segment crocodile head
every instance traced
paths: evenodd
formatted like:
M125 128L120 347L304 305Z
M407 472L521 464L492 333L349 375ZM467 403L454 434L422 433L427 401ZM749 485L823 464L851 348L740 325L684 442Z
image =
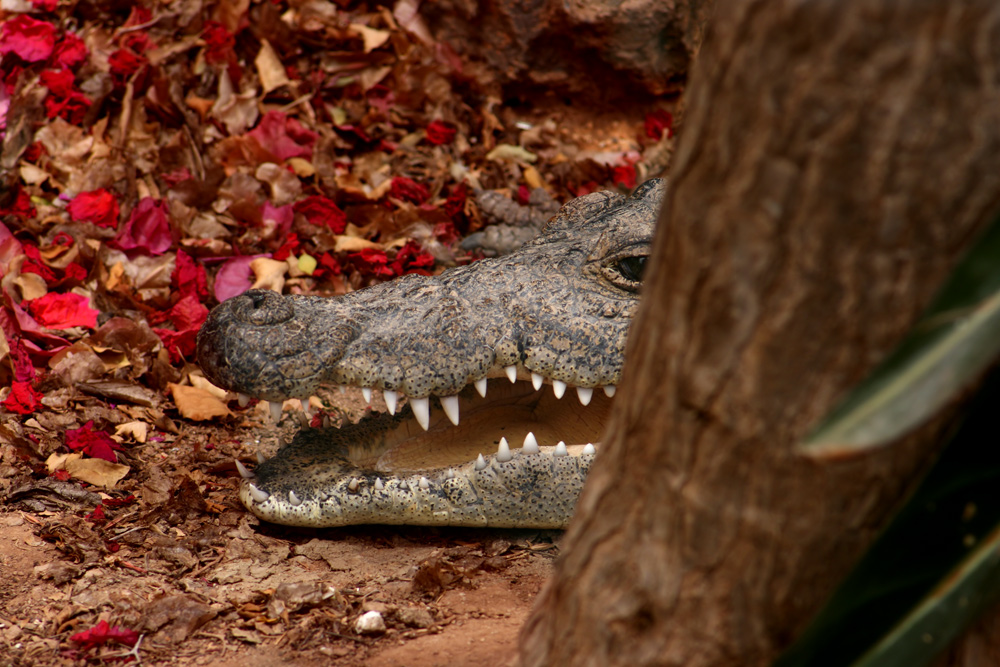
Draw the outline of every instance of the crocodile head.
M309 397L323 384L361 387L363 392L382 391L388 410L341 429L306 429L252 474L245 471L240 498L258 517L283 524L320 526L375 523L561 527L568 523L600 437L622 369L627 332L637 305L642 272L664 187L658 179L643 184L628 198L605 191L568 202L536 238L511 255L481 261L431 277L411 275L336 298L286 296L254 289L214 308L198 336L198 359L207 377L223 388L270 401Z

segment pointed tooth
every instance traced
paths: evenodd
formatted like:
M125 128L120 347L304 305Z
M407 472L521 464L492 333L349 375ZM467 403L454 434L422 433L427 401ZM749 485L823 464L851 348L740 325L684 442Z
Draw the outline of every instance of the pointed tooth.
M487 378L481 378L474 382L475 387L480 396L484 398L486 397L487 389Z
M566 383L558 380L553 380L552 382L553 390L554 394L557 399L561 399L565 392L567 387Z
M604 392L607 397L614 397L616 390L616 385L606 385L602 388Z
M447 479L454 479L456 475L453 469L449 468L446 472L446 475L445 475Z
M288 497L289 503L294 506L298 506L301 505L302 501L297 495L294 491L288 491Z
M241 408L245 408L249 403L251 399L249 395L242 393L237 393L237 398L238 404Z
M459 406L458 395L439 398L445 413L449 419L456 427L459 423Z
M342 395L346 394L346 386L342 385L341 384L338 388L340 392Z
M430 486L427 478L421 475L419 482L419 487L423 490L429 490Z
M258 451L256 454L257 463L262 464L266 460L262 452Z
M375 484L374 486L375 490L380 491L384 490L384 484L381 478L376 478Z
M248 484L249 488L250 494L253 500L258 503L262 503L268 500L270 494L258 488L251 483Z
M364 399L367 404L371 406L372 389L368 387L362 387L361 390Z
M540 452L540 449L536 438L532 432L529 432L525 437L522 447L523 453L536 454Z
M269 402L269 408L271 417L274 422L277 423L280 421L282 414L282 407L283 407L281 402Z
M515 383L517 376L517 369L516 365L511 365L504 368L504 372L511 383Z
M240 475L244 479L253 479L255 476L255 474L251 472L236 458L235 461L236 467Z
M358 478L352 478L348 485L348 489L351 493L355 493L359 491L360 485Z
M533 386L536 391L540 389L543 385L544 377L538 373L532 372L531 375L531 381Z
M508 462L513 458L509 446L508 442L505 437L501 437L499 442L498 451L496 455L496 460L500 462Z
M305 398L303 399L299 399L302 411L308 420L311 420L313 416L313 411L311 403L309 398Z
M585 455L596 455L596 448L592 443L588 443L584 448L582 452Z
M422 428L426 431L429 427L429 399L426 397L422 398L410 398L410 405L416 419Z
M593 394L593 388L585 387L576 387L576 389L580 403L586 407L591 401Z
M394 415L395 414L398 400L398 392L391 390L383 390L384 398L389 414Z
M477 458L475 464L475 470L480 471L486 468L487 464L482 454L480 453Z
M410 488L408 483L405 481L401 481L398 486L399 490L403 492L409 492Z
M568 456L568 450L566 445L564 441L559 441L556 447L554 452L554 456Z

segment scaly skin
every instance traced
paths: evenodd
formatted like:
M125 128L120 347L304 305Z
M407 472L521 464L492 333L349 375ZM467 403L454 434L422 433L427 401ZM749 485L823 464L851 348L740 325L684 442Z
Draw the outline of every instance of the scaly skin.
M580 197L564 206L535 239L513 254L453 269L434 277L411 275L334 299L279 295L258 289L227 301L212 311L198 337L198 358L207 376L221 387L271 401L312 395L322 383L384 390L390 404L407 396L410 404L400 416L377 415L334 434L303 433L242 484L241 499L260 518L281 523L318 526L373 523L562 527L568 522L593 455L556 452L558 426L544 421L551 414L578 437L597 440L609 403L596 387L611 395L620 377L628 328L638 303L640 261L647 255L664 185L650 180L627 199L607 192ZM581 404L594 403L580 414L529 386L500 393L501 407L492 409L466 386L515 373L519 379L551 384L557 395L568 385L577 386ZM530 448L463 463L494 443L508 426L517 446L528 429L539 433L540 453ZM475 423L448 432L442 415L429 411L429 396ZM437 451L446 440L448 451L417 464L395 461L392 449ZM430 431L421 434L407 417L411 406ZM490 380L490 400L497 392L497 380Z

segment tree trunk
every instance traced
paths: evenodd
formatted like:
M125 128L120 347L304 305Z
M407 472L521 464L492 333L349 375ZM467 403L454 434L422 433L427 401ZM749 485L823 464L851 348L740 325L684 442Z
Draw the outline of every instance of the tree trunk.
M904 335L970 242L1000 208L1000 5L991 0L956 1L719 1L688 92L686 117L647 280L645 300L630 339L627 365L613 420L563 546L563 556L521 636L524 665L761 665L769 663L800 632L867 546L937 449L936 422L892 446L853 460L821 464L798 458L792 448L850 387L863 378Z

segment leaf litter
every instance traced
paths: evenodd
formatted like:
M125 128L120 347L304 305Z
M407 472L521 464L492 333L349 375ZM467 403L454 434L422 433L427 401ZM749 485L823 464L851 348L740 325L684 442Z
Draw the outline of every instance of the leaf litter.
M606 115L567 106L560 98L526 101L431 34L413 3L248 2L115 5L16 0L0 9L0 528L17 548L0 554L5 570L22 563L22 575L0 585L0 641L11 664L99 664L105 662L220 664L222 656L258 645L312 657L316 664L363 664L382 647L452 631L483 615L517 624L548 571L553 533L362 527L322 533L262 525L237 504L234 460L276 448L305 418L270 426L262 406L239 407L236 397L208 383L194 364L195 334L212 306L253 286L294 294L336 295L409 273L431 274L515 247L533 232L508 235L503 227L536 229L563 201L603 188L627 189L663 170L673 145L670 104ZM322 395L311 405L331 420L356 419L365 409L358 396ZM472 615L448 595L498 588L503 594ZM356 620L377 611L386 630L361 636Z

